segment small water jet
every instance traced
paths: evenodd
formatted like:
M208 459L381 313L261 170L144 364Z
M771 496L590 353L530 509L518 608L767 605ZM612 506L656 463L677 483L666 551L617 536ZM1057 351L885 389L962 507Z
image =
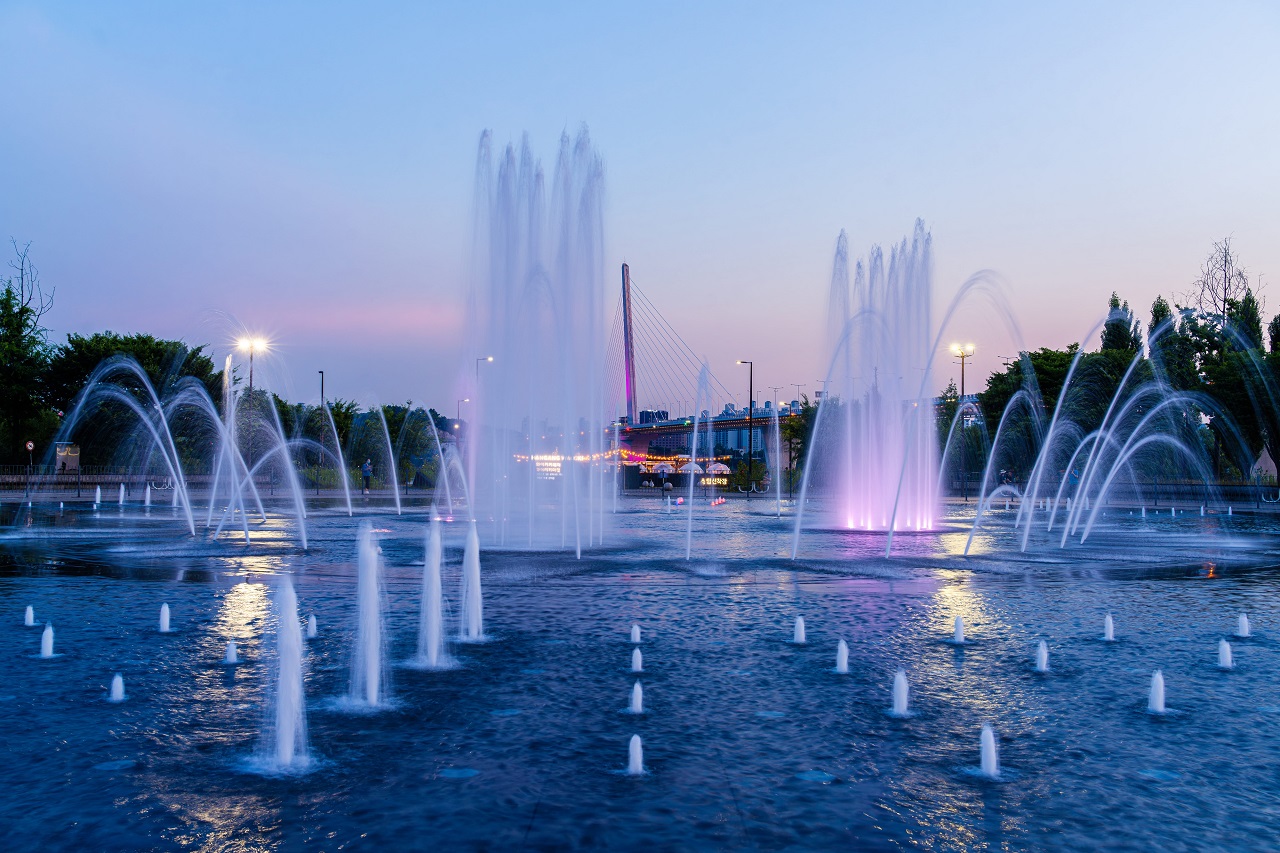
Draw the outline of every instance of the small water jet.
M1233 508L1230 506L1228 506L1228 510L1227 514L1229 517L1233 515Z
M1036 653L1035 670L1040 673L1046 673L1049 671L1048 660L1048 651L1046 642L1042 639L1038 645Z
M95 487L94 509L97 509L101 503L102 498L102 494L101 485Z
M354 703L372 708L382 705L386 701L385 676L383 669L383 622L379 548L369 521L363 521L358 534L357 583L357 627L353 652L349 698Z
M795 622L793 637L793 644L806 644L806 635L803 617L797 615Z
M170 610L167 603L162 603L159 615L159 631L162 633L170 632Z
M842 638L838 643L837 647L836 664L836 672L840 674L847 674L849 670L848 667L848 645Z
M275 772L290 772L305 769L309 763L302 663L302 639L296 596L290 575L282 575L276 593L277 612L276 635L277 657L273 723L268 743L267 765Z
M894 675L892 694L892 714L897 717L904 717L909 716L909 686L905 671L899 669Z
M1234 668L1232 650L1229 642L1224 639L1220 639L1218 649L1218 668L1225 670L1230 670Z
M644 713L643 706L643 690L640 682L636 681L633 687L630 701L629 712L633 714L640 714Z
M631 672L643 672L642 663L642 655L640 649L637 648L633 650L631 664Z
M1166 711L1165 698L1165 686L1162 671L1157 669L1152 673L1148 705L1148 712L1155 714L1164 714Z
M317 623L315 615L311 614L308 619L306 633L306 637L309 639L314 639L317 635Z
M629 759L627 775L639 776L644 774L643 759L643 751L641 739L638 735L633 735L630 740L629 747Z
M116 703L122 702L127 698L124 689L124 682L121 674L117 673L113 677L110 686L108 701Z
M1141 509L1141 518L1144 519L1146 518L1146 508L1144 505Z
M964 622L961 616L956 616L954 621L953 642L958 645L963 645L965 642Z
M126 494L125 489L125 484L121 483L119 487L118 496L118 506L123 506L125 502L125 498Z
M998 751L994 733L990 725L984 724L981 729L980 744L981 775L989 779L995 780L1000 778Z
M641 642L641 630L638 625L632 624L630 639L632 643L637 644Z
M52 658L54 655L53 651L54 645L54 630L51 623L47 623L42 634L40 658Z
M233 641L227 641L223 663L225 665L234 665L238 663L238 659L236 643Z
M465 544L462 571L461 605L462 617L461 635L464 640L476 642L484 639L483 622L483 614L478 533L474 518L470 523Z
M25 610L24 621L24 625L28 627L36 626L33 606L28 605Z
M1111 613L1105 615L1104 624L1104 641L1109 642L1115 642L1114 623Z
M1251 632L1249 620L1246 614L1241 613L1238 618L1236 636L1242 638L1247 638L1251 636Z
M444 647L444 629L441 569L442 557L442 537L440 523L436 518L429 523L422 583L422 597L416 662L420 665L433 669L441 668L447 665L447 657Z

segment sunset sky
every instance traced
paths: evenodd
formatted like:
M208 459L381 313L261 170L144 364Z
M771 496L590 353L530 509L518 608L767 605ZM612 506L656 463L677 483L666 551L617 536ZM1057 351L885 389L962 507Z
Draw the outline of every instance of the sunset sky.
M317 369L326 370L328 394L367 403L412 400L453 409L468 258L476 143L487 127L503 145L527 131L549 169L559 135L585 123L606 164L607 303L612 307L620 262L725 384L746 386L734 359L754 359L756 387L817 384L832 254L838 232L847 228L853 253L903 238L921 216L934 235L938 316L964 278L983 268L1000 273L1027 347L1060 346L1079 339L1101 318L1112 289L1134 304L1144 322L1153 297L1185 292L1214 241L1231 235L1245 267L1262 281L1267 318L1280 310L1280 136L1280 7L1273 3L832 3L568 4L7 2L0 5L4 85L0 87L0 236L26 242L57 302L47 321L58 341L68 332L141 331L208 344L222 357L242 327L273 339L276 350L255 367L285 397L315 401ZM976 382L1017 349L986 305L960 312L954 337L976 343Z

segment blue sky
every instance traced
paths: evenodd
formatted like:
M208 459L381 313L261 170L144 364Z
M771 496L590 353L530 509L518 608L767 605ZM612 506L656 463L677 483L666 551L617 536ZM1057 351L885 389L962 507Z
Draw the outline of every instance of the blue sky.
M1113 288L1145 313L1154 295L1184 292L1215 239L1231 234L1245 266L1265 283L1280 274L1278 6L1268 3L418 4L14 3L0 4L0 44L7 79L0 89L0 234L27 242L57 300L49 321L55 332L147 331L226 349L238 323L271 335L279 350L257 368L296 400L316 398L315 370L325 369L329 394L368 402L413 399L452 407L477 138L488 127L501 143L527 132L548 163L560 133L586 123L607 164L608 287L625 259L641 287L726 383L741 383L732 361L754 358L757 385L816 384L832 249L843 227L855 252L900 239L921 216L934 233L938 313L967 275L987 267L1001 273L1028 346L1061 346L1078 339L1098 320ZM977 343L979 376L1016 348L984 308L960 312L955 335ZM1265 285L1268 315L1280 309L1280 293Z

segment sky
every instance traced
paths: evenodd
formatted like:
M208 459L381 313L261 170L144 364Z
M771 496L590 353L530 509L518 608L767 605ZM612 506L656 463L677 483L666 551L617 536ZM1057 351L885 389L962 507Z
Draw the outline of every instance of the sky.
M322 369L328 394L369 404L419 400L446 411L454 406L468 271L476 144L484 128L502 145L526 133L550 170L559 136L586 124L607 168L605 301L612 307L623 260L642 290L725 384L746 386L736 359L753 359L756 389L799 383L811 395L824 368L823 335L835 237L845 228L853 255L901 240L921 217L933 234L935 317L941 317L962 282L981 269L998 274L1017 335L988 302L962 305L945 335L975 345L968 390L1019 349L1095 341L1113 289L1146 321L1153 298L1185 293L1215 241L1230 235L1242 263L1259 282L1268 317L1280 310L1280 204L1279 6L1273 3L470 3L51 3L0 2L0 236L26 243L56 304L46 320L57 342L69 333L142 332L208 345L220 360L243 329L273 342L254 370L289 399L315 402ZM940 389L959 370L944 359L935 376Z

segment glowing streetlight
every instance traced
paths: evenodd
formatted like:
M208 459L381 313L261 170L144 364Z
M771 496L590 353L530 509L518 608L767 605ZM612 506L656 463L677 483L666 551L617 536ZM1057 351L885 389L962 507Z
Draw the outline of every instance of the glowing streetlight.
M491 363L494 361L494 357L490 355L491 356L480 357L475 359L476 363L475 368L475 378L478 387L479 375L479 369L481 364L486 362Z
M461 404L465 402L470 402L470 398L462 398L457 401L457 416L454 420L460 420Z
M249 391L251 396L253 388L253 364L255 352L266 352L269 348L269 341L261 337L241 337L237 343L237 348L242 352L248 352L249 356L250 371L249 384Z

